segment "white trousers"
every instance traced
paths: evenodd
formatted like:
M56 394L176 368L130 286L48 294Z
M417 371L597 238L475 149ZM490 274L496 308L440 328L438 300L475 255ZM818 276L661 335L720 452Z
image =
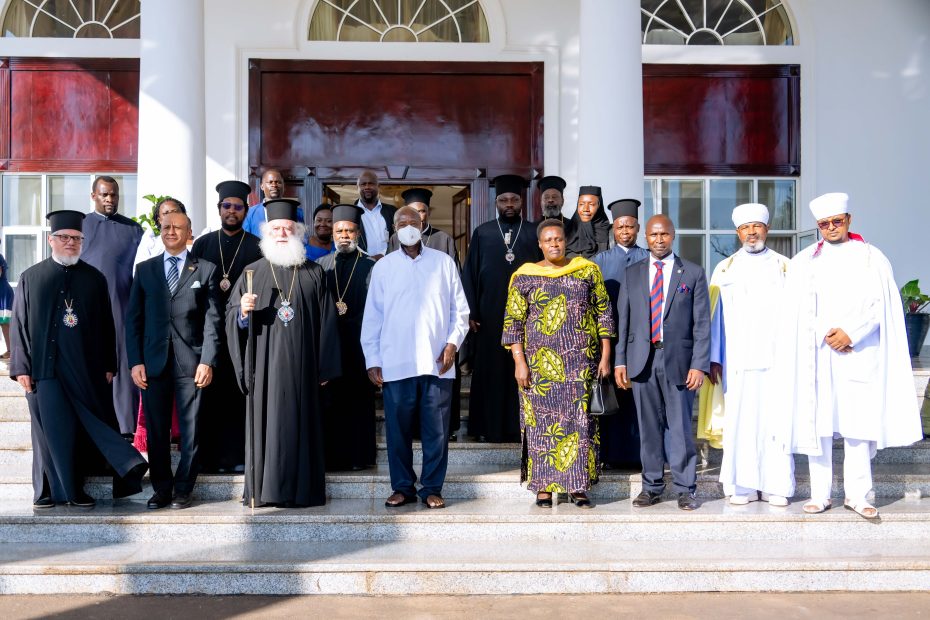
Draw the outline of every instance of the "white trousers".
M871 464L871 441L844 438L843 488L847 499L854 503L864 502L872 487ZM821 437L822 456L809 456L811 499L815 501L825 501L830 499L832 495L833 463L833 437Z

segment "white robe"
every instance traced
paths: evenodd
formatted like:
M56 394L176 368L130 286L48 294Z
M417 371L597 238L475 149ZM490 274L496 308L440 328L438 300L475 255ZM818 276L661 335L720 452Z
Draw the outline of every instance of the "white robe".
M753 255L743 250L718 264L711 278L711 286L719 289L719 299L714 317L716 328L712 332L711 361L722 364L724 373L723 453L720 477L726 495L751 493L757 491L790 498L794 493L793 459L779 440L778 423L779 412L774 405L777 388L772 376L775 352L775 334L773 327L777 324L789 259L769 249Z
M776 356L779 384L782 388L779 401L784 410L782 437L792 452L817 456L822 453L822 438L838 436L874 442L872 449L907 445L923 439L905 334L902 305L889 261L879 250L853 234L849 242L835 245L823 242L803 250L790 262ZM852 353L837 353L823 342L827 331L835 327L843 329L852 340Z

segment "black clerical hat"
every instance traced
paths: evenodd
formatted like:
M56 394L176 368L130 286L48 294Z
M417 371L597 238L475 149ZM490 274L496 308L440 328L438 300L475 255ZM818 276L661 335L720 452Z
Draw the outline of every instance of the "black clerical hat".
M579 196L586 195L594 195L598 197L603 204L602 191L601 186L595 186L591 185L589 186L581 186L579 189Z
M361 226L362 218L362 209L356 205L352 204L338 204L333 207L333 224L344 221L354 223L359 226Z
M264 205L266 209L266 221L284 219L298 222L297 209L300 204L298 200L290 198L279 198L265 201Z
M65 229L68 229L81 231L85 214L75 210L58 210L48 213L46 217L48 221L52 233Z
M250 186L243 182L234 180L220 182L216 187L219 199L221 201L229 197L235 197L241 199L245 205L248 205L248 197L251 191Z
M401 194L406 206L412 203L422 203L429 206L432 193L430 190L420 187L407 189Z
M526 185L526 180L517 175L501 175L496 177L493 181L494 186L496 191L496 195L500 196L505 193L513 193L519 195L521 194Z
M625 216L629 216L638 219L638 209L641 204L641 202L635 199L620 199L610 203L609 208L614 219Z
M538 181L538 189L541 193L549 189L556 189L559 193L563 193L567 184L565 180L558 176L551 175L544 177Z

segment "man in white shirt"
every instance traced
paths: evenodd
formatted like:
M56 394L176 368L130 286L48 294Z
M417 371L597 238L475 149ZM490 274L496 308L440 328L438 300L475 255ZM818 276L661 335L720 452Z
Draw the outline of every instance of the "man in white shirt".
M394 232L394 219L396 208L390 205L382 205L379 196L379 183L377 175L372 170L364 170L358 178L357 185L360 197L356 204L363 209L362 222L362 234L359 238L359 248L375 260L382 258L387 252L389 239Z
M383 389L389 467L393 492L384 505L396 508L416 501L417 494L428 508L445 508L441 493L448 462L448 441L455 354L467 334L469 309L456 264L448 255L424 246L421 241L421 220L416 210L405 206L395 212L394 223L402 248L379 261L372 270L361 333L361 341L370 380ZM423 454L421 488L417 493L412 450L412 424L418 413Z

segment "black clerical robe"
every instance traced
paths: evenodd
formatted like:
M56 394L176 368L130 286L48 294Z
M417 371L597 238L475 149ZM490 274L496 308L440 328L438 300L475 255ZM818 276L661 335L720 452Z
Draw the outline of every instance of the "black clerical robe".
M128 366L125 342L125 317L132 281L135 256L144 231L140 225L129 218L118 213L106 218L95 211L87 215L83 223L84 241L82 247L81 259L101 272L106 278L116 331L116 349L118 372L113 381L112 398L121 433L128 434L135 432L138 408L138 390L132 381Z
M135 480L119 480L134 468L146 465L141 455L121 437L113 408L112 392L105 375L117 369L115 335L107 282L101 273L83 261L67 268L49 258L26 270L20 277L12 318L10 377L30 376L35 388L27 397L32 422L34 491L35 499L48 494L56 502L71 501L83 488L84 477L105 460L115 472L114 498L141 492L141 472L136 471Z
M345 304L345 313L336 317L341 348L341 377L331 381L324 387L326 466L329 471L364 468L376 463L375 388L369 379L360 340L363 315L374 260L357 251L350 254L334 253L319 258L317 262L324 270L328 289L335 303L340 300Z
M264 259L245 267L254 270L254 293L259 297L250 318L255 340L251 346L247 341L247 330L240 321L240 300L246 289L246 276L240 277L233 289L226 313L228 344L238 382L253 410L252 438L253 450L246 449L244 500L249 503L254 495L256 504L292 504L296 506L325 505L325 479L323 421L319 383L334 379L340 375L341 357L335 308L321 266L305 261L297 270L295 278L293 268L274 267L278 285L273 280L271 263ZM292 320L285 324L277 315L284 298L288 300L294 312ZM247 393L252 378L250 358L254 357L254 389Z
M473 436L482 436L492 442L517 442L520 436L518 391L514 376L515 368L510 352L501 346L506 299L511 275L523 263L542 260L536 237L536 223L515 218L511 221L501 218L481 225L474 231L463 271L463 286L471 310L470 319L481 324L479 330L471 335L473 350L472 364L473 370L470 399L468 433ZM504 237L510 231L511 245L515 258L511 264L506 259L507 248L504 243Z
M204 472L233 472L245 463L245 396L239 389L228 346L224 338L211 384L204 390L198 430L199 441L198 459ZM191 248L191 255L209 261L220 267L219 278L227 277L231 287L226 291L219 289L221 307L224 311L229 300L233 284L238 280L246 266L262 258L259 238L240 229L236 234L228 235L223 231L210 232L198 238Z

